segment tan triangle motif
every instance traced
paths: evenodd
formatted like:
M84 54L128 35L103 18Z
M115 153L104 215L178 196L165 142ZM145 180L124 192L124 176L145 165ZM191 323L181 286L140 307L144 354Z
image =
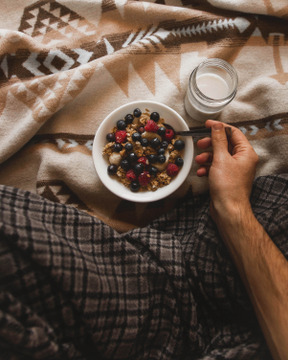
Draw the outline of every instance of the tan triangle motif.
M37 96L29 90L24 82L18 82L20 83L15 83L10 89L11 93L13 94L15 98L23 103L27 106L32 109L34 105L37 101ZM20 92L18 91L20 86L21 89L23 90ZM25 91L24 89L25 86Z
M152 94L155 94L155 68L154 63L152 63L151 57L154 55L148 54L144 54L140 56L134 55L131 60L131 61L135 70L139 75ZM145 62L147 61L148 58L148 63L151 63L152 66L152 70L150 67L150 71L147 71L147 66L145 66Z
M83 66L74 70L70 70L68 74L72 74L67 78L66 78L68 81L66 85L64 90L62 92L61 98L59 98L59 105L63 106L67 103L72 100L81 92L88 82L90 78L94 73L94 69L87 64L86 66ZM76 84L76 90L73 85L74 84Z
M245 46L258 46L260 47L267 46L267 44L264 38L261 36L260 35L258 36L253 35L248 38L246 43Z
M125 94L128 98L128 87L129 61L126 61L126 58L123 58L121 62L117 63L117 66L115 66L115 59L114 57L112 61L107 60L104 65L105 67L109 72L110 73L117 84Z
M181 54L168 54L165 56L157 56L156 62L160 67L173 84L177 87L180 92L181 90L180 78L181 60ZM170 70L173 68L173 71Z
M112 61L110 65L106 61L105 66L124 93L128 96L128 76L129 62L132 63L135 70L139 75L152 94L155 94L155 73L154 66L151 59L154 56L150 54L136 55L130 55L130 61L122 61L120 68L119 70L119 66L115 67ZM171 55L173 54L167 54L167 57L155 55L154 58L155 61L170 80L179 90L181 90L180 79L181 55L179 54ZM148 57L153 67L153 71L147 71L147 66L144 65ZM173 66L173 71L171 71L171 66ZM169 62L166 61L169 57ZM175 66L177 69L175 72Z

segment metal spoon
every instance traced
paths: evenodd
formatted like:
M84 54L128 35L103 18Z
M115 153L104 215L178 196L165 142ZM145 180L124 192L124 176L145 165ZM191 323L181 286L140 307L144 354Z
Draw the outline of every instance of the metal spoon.
M201 127L188 130L180 131L176 131L171 125L164 123L163 125L168 128L172 129L176 135L187 136L201 137L204 136L211 135L211 128ZM231 127L225 127L225 131L226 133L227 139L231 138L232 132L232 131Z
M176 135L185 136L193 136L193 139L196 139L208 136L211 136L211 128L201 127L188 130L180 131L175 131L175 130L171 125L164 123L163 125L168 128L172 129ZM228 143L228 149L230 153L232 152L232 148L231 141L232 131L231 127L227 126L226 125L225 130L225 131Z

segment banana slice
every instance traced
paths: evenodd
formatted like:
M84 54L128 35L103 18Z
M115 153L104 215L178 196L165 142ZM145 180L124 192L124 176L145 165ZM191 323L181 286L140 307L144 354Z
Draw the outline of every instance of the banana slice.
M150 141L151 140L155 138L156 137L161 141L162 139L160 135L156 133L152 132L145 131L142 133L142 137L145 138Z
M165 154L164 154L166 159L164 163L156 163L152 165L157 168L159 171L163 171L167 166L169 161L169 151L166 150Z
M121 161L122 157L119 153L113 152L109 157L109 163L115 165L119 165Z

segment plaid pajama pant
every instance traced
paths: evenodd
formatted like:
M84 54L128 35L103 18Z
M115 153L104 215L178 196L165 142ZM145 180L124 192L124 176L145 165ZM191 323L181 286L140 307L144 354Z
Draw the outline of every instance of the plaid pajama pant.
M99 220L74 208L48 201L34 194L10 187L0 185L0 359L97 359L154 360L271 359L247 295L236 270L209 214L209 199L207 195L189 198L177 208L153 222L148 226L120 234ZM288 251L287 235L288 175L259 177L254 183L251 201L255 214L275 243L287 258Z

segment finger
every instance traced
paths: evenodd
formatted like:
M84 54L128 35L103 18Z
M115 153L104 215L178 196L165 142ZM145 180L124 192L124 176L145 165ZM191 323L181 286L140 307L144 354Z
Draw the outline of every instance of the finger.
M197 169L196 173L198 177L201 177L208 176L209 172L209 167L205 167L204 166L200 167L199 169Z
M207 163L211 163L213 158L213 156L211 152L205 152L200 154L196 156L195 157L195 161L200 165L206 164Z
M229 124L222 123L224 127L228 127L231 128L231 142L234 147L236 144L243 143L247 144L248 142L247 138L246 137L241 130ZM214 124L219 123L219 121L213 120L207 120L205 124L206 127L210 127L211 128Z
M198 148L202 149L206 149L210 147L211 147L212 144L211 139L210 137L204 137L206 138L199 139L197 142L197 144Z
M207 120L205 123L205 126L209 128L212 128L212 126L219 123L223 124L223 126L228 126L230 127L231 125L226 124L222 122L215 120L209 120L211 119Z
M227 136L224 127L223 123L219 122L216 122L212 124L211 133L212 144L213 148L214 158L216 160L218 160L228 155L228 145Z

